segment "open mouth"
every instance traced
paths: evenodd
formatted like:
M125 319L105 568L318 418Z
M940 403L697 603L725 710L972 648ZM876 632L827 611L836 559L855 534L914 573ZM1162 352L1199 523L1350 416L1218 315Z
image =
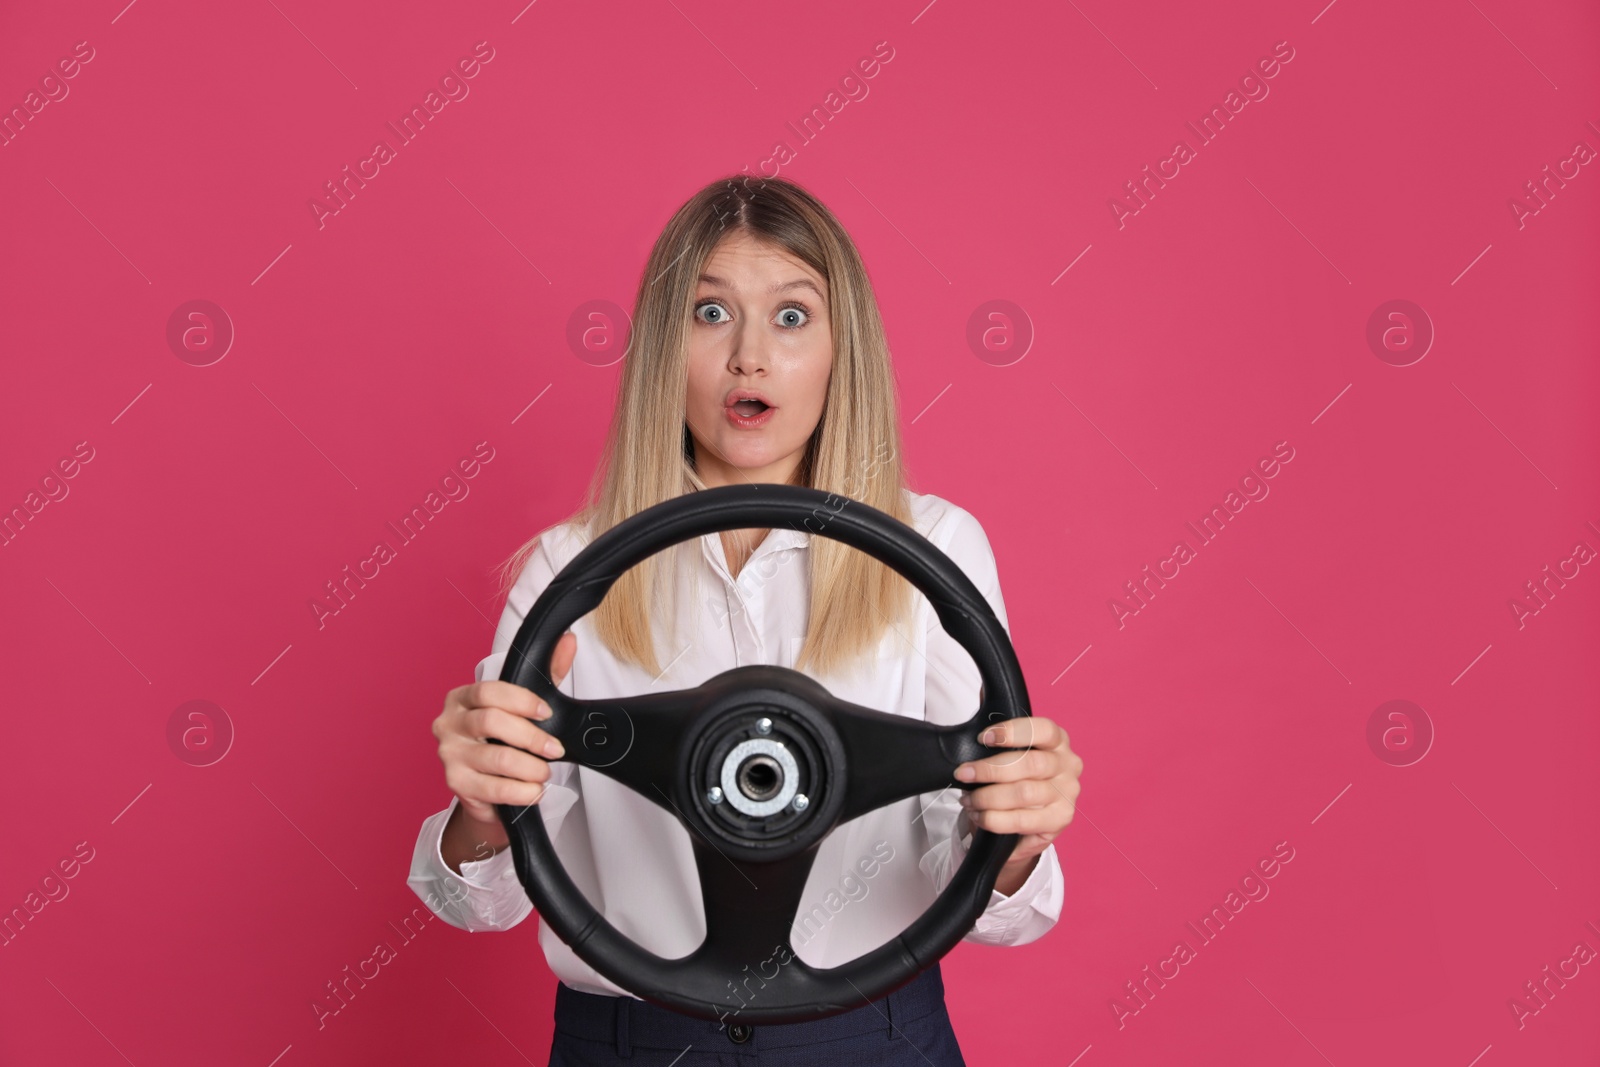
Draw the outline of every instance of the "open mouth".
M769 406L761 401L752 399L736 401L731 407L734 412L744 418L753 418L769 410Z

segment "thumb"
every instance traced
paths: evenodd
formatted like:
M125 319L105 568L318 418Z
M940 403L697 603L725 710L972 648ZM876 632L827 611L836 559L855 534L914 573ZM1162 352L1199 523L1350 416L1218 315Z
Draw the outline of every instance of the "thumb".
M559 639L553 654L551 663L552 671L552 681L559 685L569 672L577 651L577 639L574 631L568 630Z

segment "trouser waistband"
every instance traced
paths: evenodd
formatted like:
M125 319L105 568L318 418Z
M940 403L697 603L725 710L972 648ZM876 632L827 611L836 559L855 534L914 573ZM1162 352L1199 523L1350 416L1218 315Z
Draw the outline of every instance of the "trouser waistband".
M822 1019L786 1024L743 1024L733 1015L721 1022L692 1017L634 997L592 994L558 983L554 1012L556 1030L583 1039L614 1044L620 1057L630 1056L634 1048L684 1050L690 1046L752 1052L879 1033L887 1040L893 1038L895 1028L931 1013L945 1010L944 988L938 963L903 987L848 1012Z

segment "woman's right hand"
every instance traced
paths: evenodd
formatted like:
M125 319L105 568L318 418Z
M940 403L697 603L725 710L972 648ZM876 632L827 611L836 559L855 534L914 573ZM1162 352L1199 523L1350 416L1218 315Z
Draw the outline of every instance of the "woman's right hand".
M470 836L498 851L509 843L494 804L529 805L539 802L551 773L545 757L556 758L563 754L561 743L532 722L550 717L550 707L529 689L497 679L488 679L452 689L447 695L444 708L432 725L448 786L459 799L459 814L470 820ZM576 653L577 636L568 630L558 641L552 657L552 681L559 686L568 673ZM462 843L447 825L446 838ZM487 744L487 736L502 740L504 745ZM460 863L452 862L448 846L444 857L456 869Z

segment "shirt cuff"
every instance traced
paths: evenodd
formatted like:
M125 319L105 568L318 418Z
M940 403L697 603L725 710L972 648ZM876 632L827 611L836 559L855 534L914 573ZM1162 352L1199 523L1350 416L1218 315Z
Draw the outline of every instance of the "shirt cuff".
M425 820L416 848L408 884L432 911L452 925L470 932L507 929L521 921L533 909L516 875L510 848L484 859L464 861L460 873L451 870L444 860L441 847L443 831L459 803L459 798L452 796L449 807Z

